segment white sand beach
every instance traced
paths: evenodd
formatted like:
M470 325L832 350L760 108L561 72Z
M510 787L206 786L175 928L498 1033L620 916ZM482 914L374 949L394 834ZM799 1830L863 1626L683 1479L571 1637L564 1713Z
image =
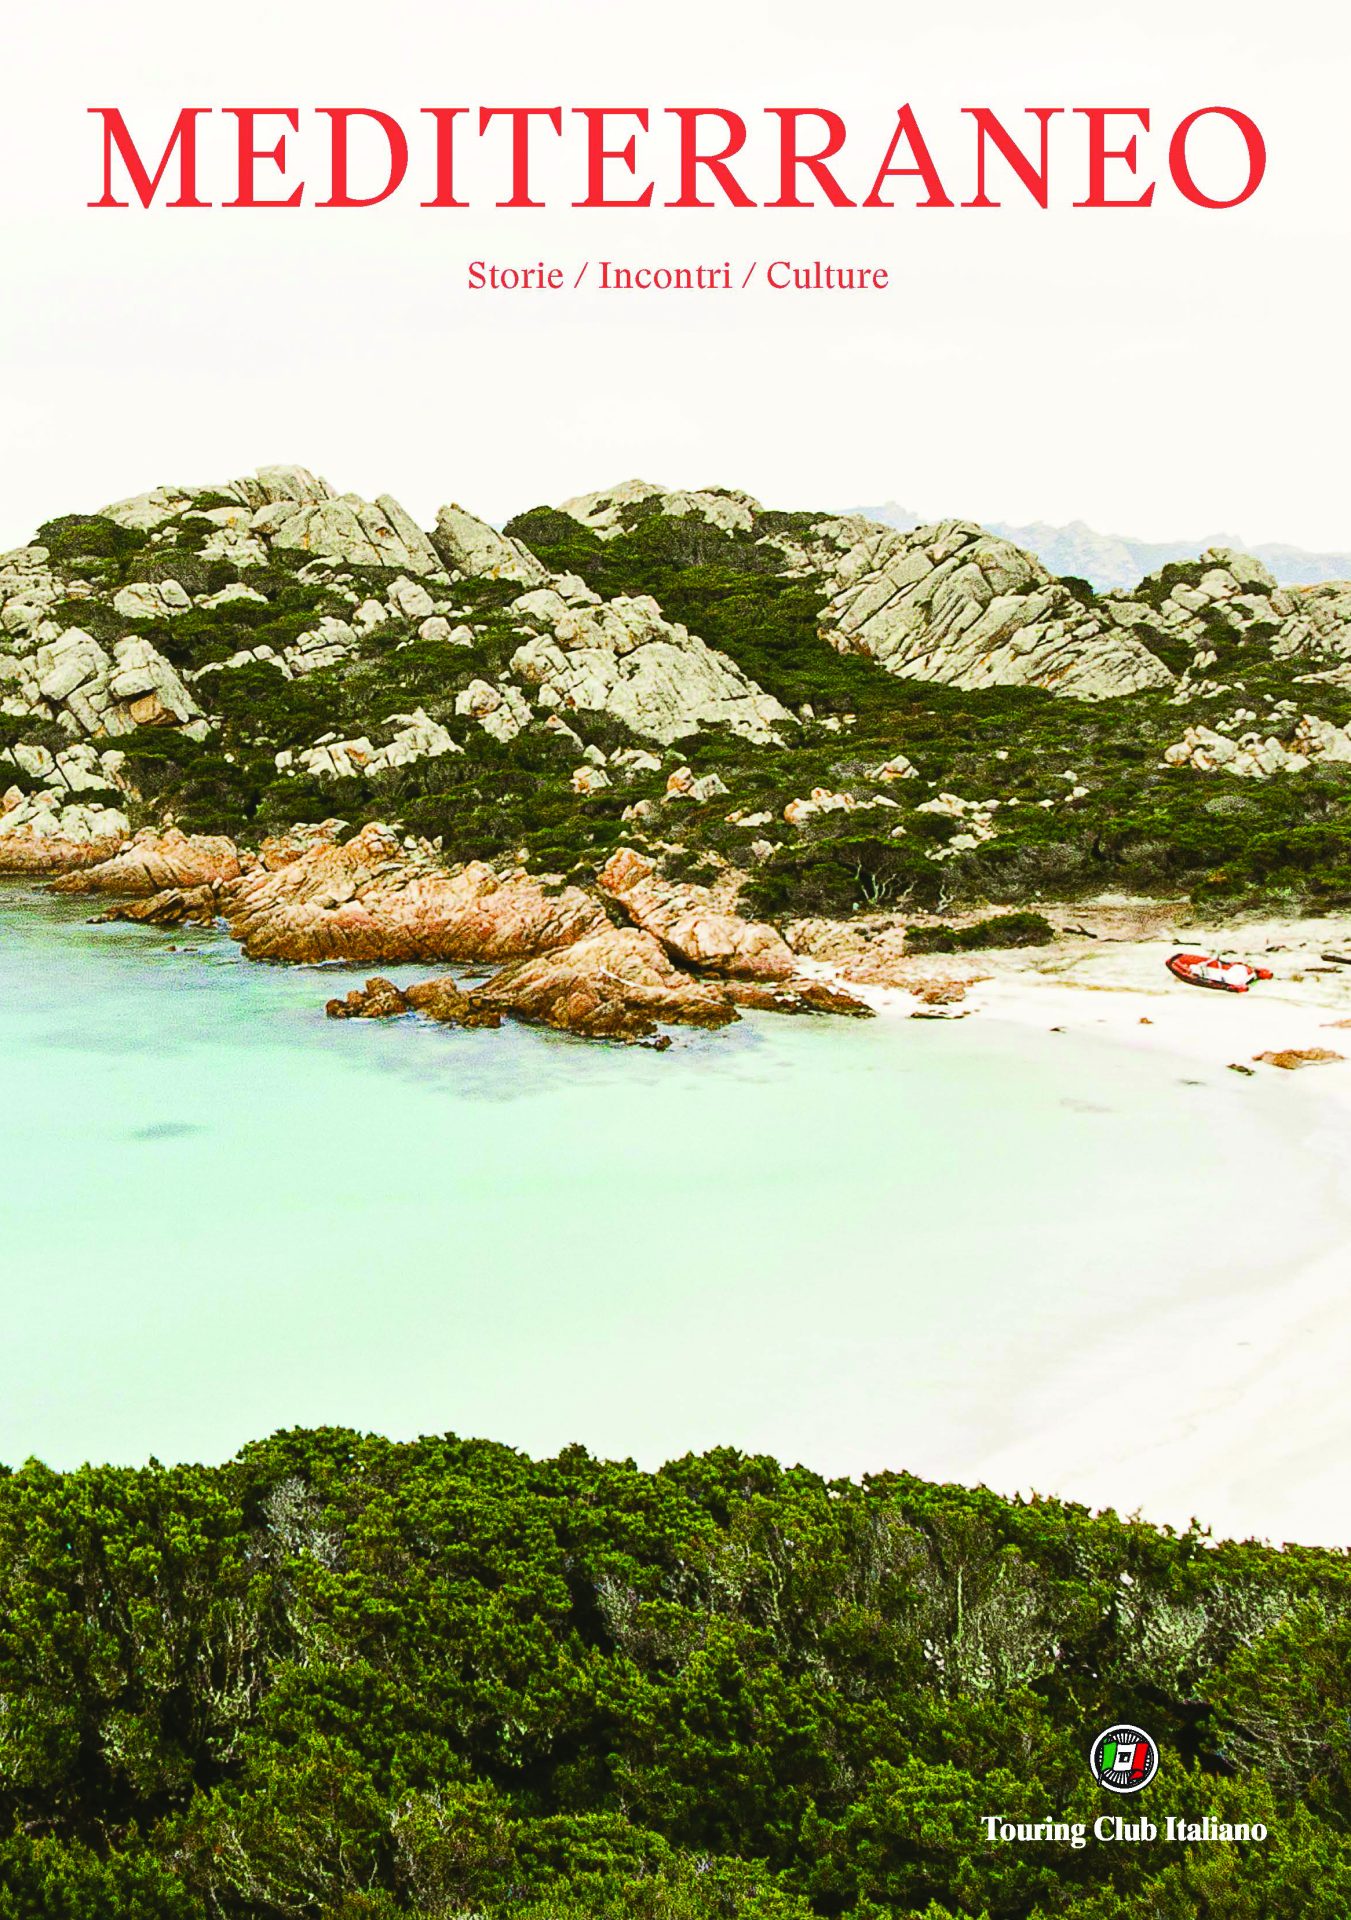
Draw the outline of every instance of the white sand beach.
M1178 1271L1176 1301L1099 1344L1076 1341L1047 1354L1045 1366L1017 1392L1019 1438L996 1448L981 1465L981 1477L1000 1492L1052 1492L1182 1527L1198 1512L1215 1535L1344 1545L1351 1540L1351 1046L1351 967L1326 956L1351 953L1351 936L1341 920L1166 925L1167 909L1120 903L1051 915L1086 931L1065 934L1054 948L897 961L885 932L862 954L826 970L852 982L880 1011L897 1016L972 1017L1100 1039L1207 1069L1232 1067L1235 1103L1263 1078L1284 1104L1288 1141L1319 1164L1328 1207L1321 1221L1291 1211L1291 1256L1221 1298L1194 1295L1185 1267ZM1196 989L1171 978L1163 962L1179 949L1243 956L1276 974L1242 994ZM1347 1057L1292 1071L1256 1059L1256 1055L1320 1049ZM1226 1211L1238 1195L1216 1191L1217 1241L1224 1239ZM965 985L963 1000L942 1005L936 986ZM1178 1154L1188 1153L1187 1117L1178 1113Z

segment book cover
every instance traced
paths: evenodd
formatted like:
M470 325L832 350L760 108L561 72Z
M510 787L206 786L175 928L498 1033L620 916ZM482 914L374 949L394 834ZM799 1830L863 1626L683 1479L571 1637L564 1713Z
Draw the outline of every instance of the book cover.
M1351 30L1332 8L972 0L962 9L713 0L185 6L57 0L9 19L2 73L4 457L0 477L0 1920L1337 1920L1351 1908L1346 1183L1351 1047L1351 528L1342 465L1347 264L1341 130Z

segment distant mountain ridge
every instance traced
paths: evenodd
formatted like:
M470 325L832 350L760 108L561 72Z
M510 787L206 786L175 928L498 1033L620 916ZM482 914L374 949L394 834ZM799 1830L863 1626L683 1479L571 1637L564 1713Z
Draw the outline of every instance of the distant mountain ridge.
M1053 574L1087 579L1098 590L1135 587L1146 575L1171 562L1191 560L1209 548L1226 548L1252 555L1267 566L1281 585L1311 584L1351 578L1351 552L1316 552L1278 543L1252 544L1233 534L1216 533L1188 540L1148 542L1125 536L1101 533L1078 520L1061 526L1040 522L1022 525L989 521L987 530L1037 555ZM938 516L922 516L896 501L855 509L867 517L906 532Z

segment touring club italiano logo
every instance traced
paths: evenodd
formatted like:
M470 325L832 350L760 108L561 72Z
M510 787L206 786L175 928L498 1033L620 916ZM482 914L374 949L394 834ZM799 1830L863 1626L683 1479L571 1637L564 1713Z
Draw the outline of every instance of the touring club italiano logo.
M1107 1791L1123 1794L1132 1794L1147 1786L1158 1772L1159 1756L1157 1745L1149 1735L1136 1726L1124 1723L1111 1726L1097 1736L1090 1753L1091 1770L1098 1785Z

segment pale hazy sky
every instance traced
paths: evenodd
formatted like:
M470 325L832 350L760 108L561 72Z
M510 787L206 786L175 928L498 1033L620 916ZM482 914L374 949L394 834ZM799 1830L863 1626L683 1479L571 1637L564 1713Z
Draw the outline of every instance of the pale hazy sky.
M744 486L775 506L841 506L894 498L923 510L1016 521L1085 519L1103 529L1159 538L1226 529L1249 538L1351 548L1345 333L1351 279L1343 113L1351 65L1351 12L1326 0L978 0L923 8L900 0L686 0L666 8L614 0L233 0L227 9L166 0L52 0L9 13L0 95L4 395L0 549L23 540L42 519L170 480L220 480L268 461L298 461L363 494L391 490L426 524L445 498L492 517L639 474L672 484ZM1159 130L1144 142L1150 168L1162 170L1170 126L1195 107L1233 104L1255 116L1271 150L1267 180L1253 203L1232 213L1201 213L1162 188L1150 212L1038 211L1011 184L1005 211L884 211L420 212L415 185L371 212L88 211L100 185L99 132L86 107L118 104L157 153L179 106L378 105L414 124L420 105L725 105L757 121L765 104L833 106L852 121L842 173L869 183L903 100L912 101L957 199L971 191L961 105L991 105L1013 124L1025 105L1150 105ZM605 256L634 263L808 259L887 266L886 295L495 296L466 289L468 260L580 262ZM287 182L319 169L312 115ZM538 177L566 196L577 148ZM466 147L465 178L488 198L486 174ZM1066 184L1080 148L1065 133Z

